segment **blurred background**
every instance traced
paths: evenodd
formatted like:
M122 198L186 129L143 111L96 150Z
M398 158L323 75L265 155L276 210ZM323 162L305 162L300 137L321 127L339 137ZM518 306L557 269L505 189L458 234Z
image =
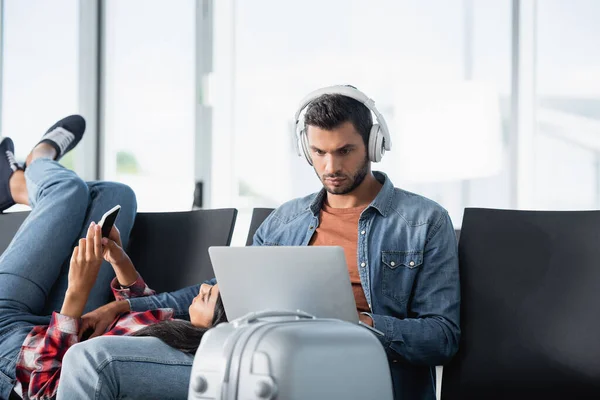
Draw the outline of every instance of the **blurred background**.
M319 182L306 162L295 154L293 115L301 99L313 89L334 84L352 84L373 98L391 129L393 148L374 169L387 172L396 186L427 196L447 208L457 229L465 207L571 210L600 208L600 27L600 0L161 0L0 0L0 134L13 137L20 160L55 121L71 113L81 113L89 123L83 143L61 161L87 179L115 180L131 185L137 194L140 211L190 210L194 204L207 208L236 207L240 212L232 244L244 244L252 207L275 207L287 200L319 190Z

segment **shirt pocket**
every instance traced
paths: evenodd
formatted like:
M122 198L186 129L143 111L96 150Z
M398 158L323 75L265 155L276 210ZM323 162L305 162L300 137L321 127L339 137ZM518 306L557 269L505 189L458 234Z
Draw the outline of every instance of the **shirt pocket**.
M382 251L381 257L382 263L382 280L381 284L383 295L391 299L404 305L407 303L411 295L413 284L416 276L423 262L423 251Z

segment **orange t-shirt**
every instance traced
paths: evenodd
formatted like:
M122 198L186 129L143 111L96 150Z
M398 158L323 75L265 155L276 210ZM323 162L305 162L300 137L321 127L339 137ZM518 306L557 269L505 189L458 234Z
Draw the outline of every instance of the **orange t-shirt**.
M358 221L361 213L367 206L363 206L354 208L333 208L324 204L320 213L320 223L313 236L310 241L309 245L320 246L340 246L344 249L348 270L357 307L358 312L370 312L370 310L361 283L358 270L357 259L358 225Z

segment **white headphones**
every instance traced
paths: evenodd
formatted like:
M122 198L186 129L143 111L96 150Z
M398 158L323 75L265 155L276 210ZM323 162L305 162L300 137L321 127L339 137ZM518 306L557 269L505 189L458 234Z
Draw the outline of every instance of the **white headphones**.
M386 150L391 150L391 140L387 124L383 117L375 107L375 102L357 89L350 86L337 85L319 89L312 92L302 100L298 109L295 114L295 130L297 142L297 150L300 157L304 156L310 165L313 165L307 135L304 126L304 116L303 112L311 102L323 95L328 94L337 94L352 98L362 103L375 115L377 122L373 124L369 134L368 147L368 152L369 160L373 162L379 162Z

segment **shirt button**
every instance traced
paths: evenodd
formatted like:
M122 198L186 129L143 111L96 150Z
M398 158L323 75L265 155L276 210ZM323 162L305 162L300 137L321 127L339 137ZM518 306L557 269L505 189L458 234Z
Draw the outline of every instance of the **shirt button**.
M363 235L367 232L363 230L362 232L361 230L361 235Z
M409 266L414 266L415 264L415 262L414 261L410 261L409 264Z
M395 262L393 260L390 264L391 266L395 266Z
M364 263L363 261L360 265L362 266L360 267L365 267L366 265L365 261Z

